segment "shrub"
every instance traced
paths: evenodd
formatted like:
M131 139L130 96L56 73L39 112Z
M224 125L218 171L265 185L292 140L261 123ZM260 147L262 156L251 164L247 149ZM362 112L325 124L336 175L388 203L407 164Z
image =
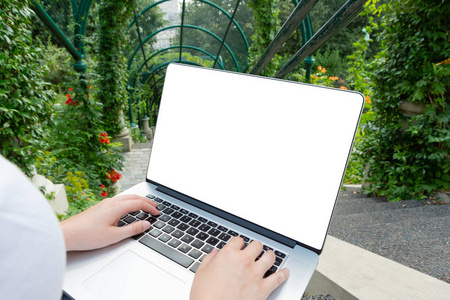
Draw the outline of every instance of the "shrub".
M48 84L42 80L46 67L38 62L40 50L31 44L31 28L30 19L33 13L28 7L28 1L5 0L1 2L0 7L0 139L0 148L1 154L20 167L25 173L30 174L32 164L36 158L36 153L34 149L38 147L43 135L43 127L49 122L51 115L51 106L55 94L48 88Z
M374 95L372 100L374 117L364 128L365 133L362 148L362 155L370 167L367 177L368 186L364 193L386 196L390 200L395 200L427 197L431 191L450 189L450 158L449 154L450 138L448 127L450 116L449 106L450 69L448 63L450 52L448 17L450 13L450 4L442 0L406 0L404 1L391 1L383 18L383 31L380 35L383 49L373 64ZM405 117L400 108L400 104L409 102L421 106L425 109L424 113Z

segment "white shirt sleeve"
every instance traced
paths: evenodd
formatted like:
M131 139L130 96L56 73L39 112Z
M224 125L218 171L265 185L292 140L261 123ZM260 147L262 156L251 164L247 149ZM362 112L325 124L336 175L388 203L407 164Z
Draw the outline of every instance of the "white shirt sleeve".
M38 189L33 186L28 178L14 165L0 155L0 294L2 299L17 300L22 299L57 300L61 299L66 256L64 240L59 223L48 202Z

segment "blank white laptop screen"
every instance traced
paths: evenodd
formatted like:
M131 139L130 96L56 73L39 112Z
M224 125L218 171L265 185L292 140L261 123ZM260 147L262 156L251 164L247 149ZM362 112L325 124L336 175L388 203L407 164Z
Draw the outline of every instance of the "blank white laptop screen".
M161 102L147 177L148 179L284 235L316 249L322 248L334 205L340 186L364 101L362 94L265 78L180 65L171 64L168 69Z

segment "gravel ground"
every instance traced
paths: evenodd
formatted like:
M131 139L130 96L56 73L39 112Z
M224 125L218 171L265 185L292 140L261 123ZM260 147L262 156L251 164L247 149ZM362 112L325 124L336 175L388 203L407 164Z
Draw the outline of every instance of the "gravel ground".
M387 202L383 199L377 198L366 198L357 193L342 193L337 205L330 228L329 234L335 237L360 247L444 281L450 284L450 205L437 205L430 201L422 201L412 200L396 202Z

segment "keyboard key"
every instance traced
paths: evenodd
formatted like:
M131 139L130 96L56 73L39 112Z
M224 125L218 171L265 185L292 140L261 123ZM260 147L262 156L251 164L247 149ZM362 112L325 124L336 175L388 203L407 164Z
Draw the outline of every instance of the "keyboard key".
M249 243L250 242L250 238L247 237L243 235L240 235L241 239L242 237L243 239L246 243Z
M180 208L180 207L174 204L173 205L172 203L171 208L175 210L179 210Z
M193 226L191 227L196 227L200 225L201 224L202 224L200 221L196 220L191 220L193 221L189 222L189 225Z
M210 220L207 224L211 226L212 227L217 227L217 224L211 221Z
M171 217L165 214L161 216L160 215L159 220L160 220L164 222L166 222L170 220L171 218Z
M231 237L231 236L225 233L223 233L217 237L223 241L227 242Z
M209 234L216 237L217 236L222 232L214 228L212 228L212 229L208 231L208 235Z
M219 241L217 238L213 237L209 237L206 241L208 243L213 246L215 246Z
M167 234L164 234L162 235L157 239L160 240L163 242L166 242L170 240L171 238L171 236Z
M167 233L170 233L174 231L175 229L175 228L169 225L167 225L161 230Z
M177 238L181 238L184 234L184 232L180 230L176 230L172 233L172 237L173 236Z
M192 246L198 249L202 247L205 243L197 239L195 241L191 243Z
M280 257L276 257L275 260L274 265L276 266L280 266L282 262L282 259Z
M127 224L121 220L119 220L117 226L117 227L121 227Z
M136 211L128 213L133 216L139 215L138 214L142 211Z
M273 266L264 274L263 278L265 278L269 276L277 271L277 267Z
M162 233L161 231L155 228L156 229L151 230L149 234L154 237L156 238L157 237Z
M138 240L146 234L144 233L139 234L131 237L134 238L132 239Z
M208 220L202 217L199 217L197 220L204 223L208 222Z
M227 232L228 230L226 227L219 225L217 229L218 229L224 232Z
M181 220L179 221L186 223L188 223L193 219L185 215L179 219Z
M193 237L187 234L185 235L181 238L182 241L188 244L192 242L194 239Z
M150 215L144 212L139 213L136 217L137 219L142 220L146 219L146 218Z
M237 236L240 234L232 230L229 230L228 233L229 234L232 236Z
M192 249L189 253L188 255L196 259L200 257L203 253L200 251L196 249Z
M192 213L190 213L187 215L195 219L199 216L195 214L191 212Z
M279 251L275 250L275 252L274 252L276 256L281 257L279 258L284 258L287 256L285 254Z
M188 268L194 261L193 259L181 253L167 245L147 236L144 236L143 238L138 241L159 253L179 264L186 268Z
M172 212L171 217L178 219L183 216L183 214L177 211L173 213Z
M221 242L216 246L218 249L222 249L226 244L225 242Z
M273 252L273 248L269 247L270 246L263 245L263 250L268 251L268 250L272 250Z
M146 197L150 199L154 199L153 200L156 201L155 199L159 199L160 198L156 198L154 195L150 194L147 194Z
M164 222L158 221L157 222L153 224L153 226L160 229L161 228L165 226L166 224Z
M189 270L193 272L193 273L197 273L196 272L200 264L199 262L196 262Z
M210 228L211 230L211 227L205 224L203 224L199 226L198 229L202 231L207 232Z
M180 212L187 215L188 213L189 215L189 211L188 211L184 209L180 209Z
M197 234L199 231L200 230L190 227L192 228L190 228L185 232L193 236Z
M178 250L182 251L180 252L186 253L192 249L192 247L186 244L182 244L179 248L178 246Z
M158 219L152 216L149 216L146 220L152 224L156 222L157 220Z
M203 232L199 232L196 236L196 238L197 238L204 241L205 240L209 237L209 235Z
M160 211L162 211L166 209L166 206L162 204L158 204L158 206L156 208Z
M167 206L171 206L172 204L171 203L167 201L164 201L161 203Z
M180 221L175 219L172 219L167 223L173 226L177 226L179 223L180 225Z
M133 223L133 222L137 221L134 217L128 216L126 217L122 220L129 224Z
M206 253L208 254L209 253L214 249L214 247L210 245L206 244L201 250Z
M190 227L186 224L182 223L180 224L176 227L180 230L184 231Z
M158 203L162 203L163 201L163 200L157 197L156 197L152 200Z
M179 246L181 243L179 240L173 238L168 244L169 245L175 248Z
M175 212L174 211L174 210L170 208L167 208L163 210L163 213L170 215Z

